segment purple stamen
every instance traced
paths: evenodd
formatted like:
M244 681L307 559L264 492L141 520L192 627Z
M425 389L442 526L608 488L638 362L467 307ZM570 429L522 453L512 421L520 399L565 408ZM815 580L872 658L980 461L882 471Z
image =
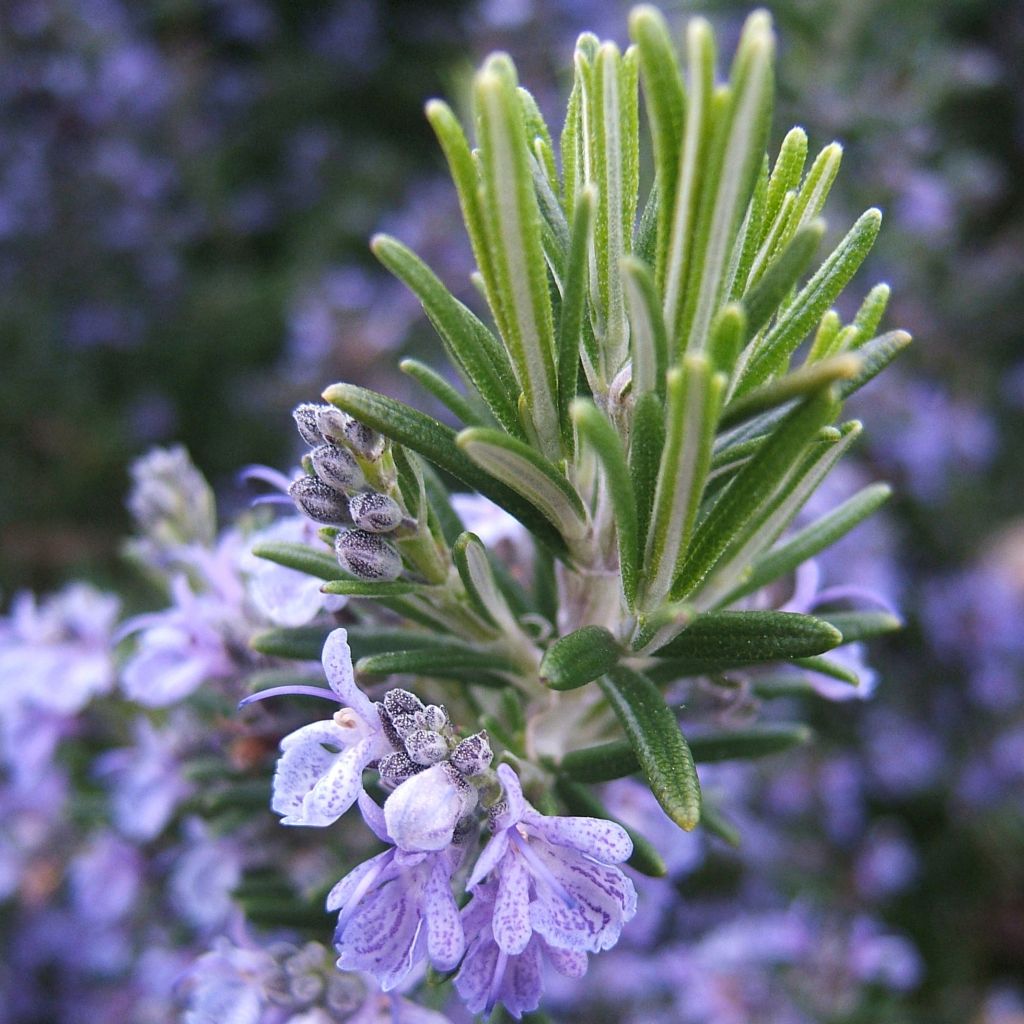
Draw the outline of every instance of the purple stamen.
M275 493L261 495L256 497L249 503L252 507L268 505L286 505L291 506L295 504L289 496Z
M287 685L269 688L247 696L240 701L238 707L241 708L247 705L267 698L288 695L301 695L318 697L330 700L340 704L341 700L333 691L323 687L310 686L297 684Z
M576 909L577 902L543 861L532 850L516 827L510 830L513 841L535 875L552 889L563 901L569 909Z
M290 484L291 480L282 473L270 467L255 464L243 468L238 475L239 482L259 481L279 491L286 493Z

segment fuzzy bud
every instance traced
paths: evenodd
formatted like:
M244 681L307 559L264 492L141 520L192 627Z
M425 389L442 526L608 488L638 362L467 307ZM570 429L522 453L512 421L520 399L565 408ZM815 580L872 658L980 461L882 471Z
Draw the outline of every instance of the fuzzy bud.
M343 497L316 476L305 476L296 480L289 486L288 493L302 513L317 522L329 525L346 523L350 521L347 503Z
M457 824L475 808L478 794L449 763L443 761L420 772L397 787L384 803L384 815L388 833L399 849L409 852L425 852L441 850L451 844Z
M486 731L481 731L461 741L452 753L450 759L452 764L465 776L472 776L480 774L487 770L492 762L493 756Z
M372 533L387 533L399 526L403 519L403 513L397 503L387 495L371 491L357 494L350 499L349 508L353 522L360 528Z
M378 763L378 771L382 779L390 780L396 782L401 782L422 771L422 766L414 762L404 751L384 755Z
M414 730L405 739L405 746L411 760L420 765L429 766L444 760L448 757L449 750L448 745L443 736L437 732L426 730Z
M332 488L341 493L345 493L355 490L364 485L365 479L363 472L355 458L347 449L338 447L332 444L324 444L315 448L310 454L310 459L317 476Z
M383 707L392 721L402 716L407 716L411 718L424 710L424 706L418 697L409 691L401 688L392 688L385 693L383 699Z
M435 732L440 732L450 725L450 723L447 712L444 706L434 705L427 705L423 709L420 719L423 728Z
M338 561L342 568L358 579L366 581L393 581L401 575L402 565L401 557L395 549L378 535L355 529L340 531L335 542L335 550Z
M325 441L318 426L318 418L320 411L331 407L310 403L304 403L295 407L292 413L299 433L303 440L309 445L314 447L320 445Z
M350 419L346 433L347 443L358 455L370 462L376 462L384 453L386 441L384 436L354 419Z

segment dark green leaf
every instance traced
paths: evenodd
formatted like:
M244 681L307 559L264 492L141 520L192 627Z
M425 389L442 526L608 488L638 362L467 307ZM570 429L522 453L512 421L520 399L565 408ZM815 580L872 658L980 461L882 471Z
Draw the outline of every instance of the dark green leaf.
M545 654L540 666L540 680L553 690L570 690L586 684L611 670L617 663L621 655L621 648L607 629L593 624L581 628L555 641Z

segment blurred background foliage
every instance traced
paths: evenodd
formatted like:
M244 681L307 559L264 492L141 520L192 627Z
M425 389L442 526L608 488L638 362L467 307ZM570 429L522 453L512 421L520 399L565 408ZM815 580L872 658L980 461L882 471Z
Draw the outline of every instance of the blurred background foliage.
M443 93L458 100L469 68L494 46L509 50L549 116L556 116L574 36L585 28L624 43L627 4L555 0L332 0L316 3L262 0L12 0L0 6L0 495L0 586L6 597L17 587L50 587L75 574L117 580L129 459L156 443L182 440L231 506L234 472L251 461L283 466L296 454L287 409L341 377L410 396L393 367L400 352L430 353L433 342L415 303L374 264L365 247L372 230L386 229L418 249L452 285L464 287L470 264L453 197L421 109L427 96ZM1024 286L1024 7L995 0L779 0L770 4L782 41L776 141L791 123L805 125L815 149L836 137L846 145L845 163L826 213L836 234L866 205L880 204L888 218L857 297L879 278L894 286L888 324L908 328L917 340L900 366L867 390L856 411L868 424L859 471L894 482L898 494L882 525L885 561L910 627L878 655L882 685L873 707L827 706L818 711L822 744L791 768L792 781L813 759L855 763L856 796L840 786L829 799L863 804L863 835L881 832L912 857L914 870L873 898L876 912L912 937L927 964L924 983L890 1021L1003 1021L978 1007L1024 964L1024 536L1020 497L1024 490ZM862 849L839 840L821 877L793 877L793 893L811 887L838 904L861 898ZM671 20L702 11L714 19L728 53L748 4L721 2L663 5ZM813 800L792 810L793 828L817 829L825 812Z

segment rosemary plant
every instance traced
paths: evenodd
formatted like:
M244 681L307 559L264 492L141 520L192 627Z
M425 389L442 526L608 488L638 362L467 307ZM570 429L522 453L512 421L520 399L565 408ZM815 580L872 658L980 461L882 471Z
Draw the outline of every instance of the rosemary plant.
M349 597L341 629L275 630L256 638L256 649L292 657L322 656L338 714L284 738L273 803L289 824L330 825L357 800L368 824L391 848L338 883L328 905L341 911L336 941L343 967L367 970L392 988L422 959L449 973L470 1010L487 1012L500 1001L516 1016L538 1005L540 958L573 975L585 968L586 955L611 946L636 899L619 861L656 875L662 859L647 840L614 824L593 784L638 773L674 823L734 839L732 826L702 799L695 761L762 755L808 739L801 723L712 728L681 704L698 686L757 697L861 685L845 645L897 628L899 619L850 592L803 593L801 567L881 505L889 490L871 485L816 521L800 516L806 501L861 433L861 423L841 420L842 404L910 342L901 330L877 334L889 288L872 288L848 324L831 308L873 246L882 215L867 210L823 261L814 259L826 230L821 214L843 152L834 142L809 161L807 135L795 127L768 158L775 43L768 14L755 11L745 24L726 82L717 81L713 31L701 18L686 26L683 63L661 14L642 6L631 13L628 51L583 34L574 54L575 79L558 144L507 55L492 55L473 79L473 144L447 104L431 100L426 113L447 159L478 268L479 312L465 306L401 240L378 235L372 250L420 299L461 384L412 359L401 367L451 411L456 429L385 395L340 382L294 415L310 453L290 492L301 511L321 525L322 547L264 543L257 555L323 579L323 592ZM472 490L492 501L526 560L502 560L459 520L449 490ZM643 93L653 159L653 184L641 198L639 92ZM397 678L376 704L355 685ZM460 916L452 890L473 893Z

